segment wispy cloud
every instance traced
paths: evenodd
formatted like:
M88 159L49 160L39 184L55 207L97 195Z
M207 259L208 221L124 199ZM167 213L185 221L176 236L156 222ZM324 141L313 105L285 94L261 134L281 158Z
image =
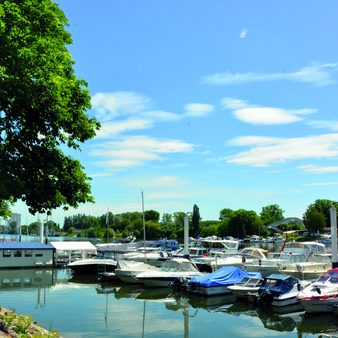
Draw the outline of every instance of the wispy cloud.
M319 120L317 121L308 121L307 124L312 127L315 128L319 128L326 129L334 131L338 131L338 121L336 120Z
M175 113L159 110L155 110L157 111L147 111L142 114L144 117L152 119L154 121L177 121L182 119L182 115L180 115Z
M241 73L225 72L208 75L202 79L202 83L217 86L239 84L243 84L252 82L273 81L283 80L300 82L312 84L316 86L324 86L332 84L336 82L334 76L338 69L338 64L334 63L326 64L313 64L294 72L261 73L255 73L251 72L245 73Z
M132 92L121 92L105 93L99 92L92 96L91 103L92 103L92 107L96 112L98 119L103 122L107 121L112 120L120 116L125 116L137 114L144 111L149 108L151 103L151 99L144 95L138 93Z
M306 172L317 174L338 173L338 166L321 166L309 165L306 165L298 167Z
M262 167L289 161L305 159L312 159L333 158L338 156L338 134L327 134L323 135L294 138L283 138L275 139L275 143L271 138L269 144L257 144L257 140L253 139L252 148L247 151L240 152L232 156L227 157L225 160L229 163L245 165L253 167ZM246 137L243 142L246 146L250 146ZM235 139L235 143L240 144L241 139L240 137Z
M241 39L245 39L246 38L248 33L248 30L249 29L245 28L240 32L240 37Z
M190 152L193 148L193 145L179 140L174 140L158 139L145 136L130 136L118 141L111 141L100 144L90 153L91 156L103 159L96 162L98 166L103 168L107 171L117 171L124 170L135 167L139 167L150 161L155 161L164 160L163 154L184 153Z
M316 112L316 109L285 109L273 107L268 107L253 105L248 104L247 102L239 99L231 98L224 98L221 100L221 104L224 109L230 109L233 113L236 118L241 121L247 123L255 125L272 125L287 124L297 122L303 120L303 116Z
M191 117L199 117L204 116L214 111L214 106L209 104L201 103L191 103L186 105L185 106L185 115Z
M331 182L321 182L309 183L305 185L307 186L336 186L338 185L338 181L335 181Z
M137 130L141 130L149 128L153 126L153 121L149 119L125 119L127 120L109 122L103 123L100 130L96 133L96 138L100 139L103 138L108 138L115 137L120 134L126 132L134 131Z

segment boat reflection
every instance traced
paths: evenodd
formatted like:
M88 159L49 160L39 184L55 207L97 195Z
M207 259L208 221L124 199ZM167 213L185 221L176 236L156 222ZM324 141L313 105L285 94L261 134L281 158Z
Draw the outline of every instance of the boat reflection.
M305 313L303 319L297 328L299 334L319 334L331 337L338 337L338 319L337 314L331 313L320 314L318 313L315 314Z
M0 289L6 289L29 288L40 288L52 286L54 283L54 276L53 269L5 269L0 271Z

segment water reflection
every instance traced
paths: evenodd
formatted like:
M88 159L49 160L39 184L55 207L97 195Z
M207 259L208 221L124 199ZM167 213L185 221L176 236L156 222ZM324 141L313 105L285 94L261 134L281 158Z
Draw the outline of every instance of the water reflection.
M61 332L63 337L89 336L96 337L176 337L204 337L210 335L219 336L226 326L228 335L237 338L245 336L258 337L272 336L272 331L280 337L309 337L313 335L326 335L333 336L338 334L338 316L334 314L316 315L306 315L300 306L281 309L259 308L253 303L238 301L232 296L203 297L177 292L164 288L147 288L140 285L127 285L119 283L101 283L93 276L75 276L66 271L42 269L0 270L0 292L2 292L2 305L16 308L18 311L33 315L36 319L48 327L53 319L53 327ZM19 300L24 297L13 297L13 291L22 293L25 297L25 302Z

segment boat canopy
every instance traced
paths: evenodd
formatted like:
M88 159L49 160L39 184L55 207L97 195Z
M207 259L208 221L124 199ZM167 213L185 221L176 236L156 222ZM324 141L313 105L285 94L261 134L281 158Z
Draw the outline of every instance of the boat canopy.
M230 266L226 266L219 269L214 272L205 275L192 277L188 284L191 285L196 284L207 287L232 285L240 282L244 278L261 278L261 274L258 272L252 272L250 273L245 271L238 267Z

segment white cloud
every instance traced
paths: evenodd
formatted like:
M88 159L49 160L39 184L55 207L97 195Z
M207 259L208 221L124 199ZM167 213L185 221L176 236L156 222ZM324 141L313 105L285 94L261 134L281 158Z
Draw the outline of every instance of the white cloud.
M245 28L240 32L240 37L241 39L245 39L246 38L248 33L248 30L249 29Z
M265 107L261 106L251 105L244 101L239 99L229 98L224 98L221 100L221 104L224 109L229 109L233 110L233 113L237 119L243 122L255 125L272 125L287 124L297 122L303 120L303 116L309 114L316 112L316 110L312 109L291 109L293 110L271 107Z
M315 128L321 128L330 130L334 131L338 131L338 121L320 120L316 121L308 121L307 124L312 127Z
M252 144L253 148L247 151L238 153L225 159L229 163L240 164L255 167L262 167L293 160L308 159L333 158L338 156L338 134L328 134L324 135L312 136L305 137L282 139L276 139L275 143L257 145L255 142ZM240 138L236 138L236 142L239 143ZM247 139L246 140L246 145L249 145Z
M305 166L300 166L299 168L307 172L317 174L338 173L338 166L323 166L307 165L303 165Z
M97 148L90 153L90 156L102 158L104 159L96 162L97 165L109 171L125 170L132 167L138 167L144 165L146 162L163 160L163 154L184 153L190 152L193 148L193 145L179 140L173 140L157 139L145 136L130 136L132 137L127 137L119 141L114 141L106 142L96 146Z
M214 108L213 105L201 103L193 103L185 105L185 114L186 116L195 117L199 117L204 116L212 112L213 112Z
M336 186L338 185L338 181L333 181L335 182L319 182L306 184L306 186Z
M178 114L170 112L158 110L156 111L150 111L144 112L142 115L145 117L153 119L151 120L164 121L177 121L182 119L182 116Z
M131 115L137 114L149 108L151 101L149 98L141 94L132 92L124 92L102 93L99 92L93 95L91 102L93 109L96 111L98 119L101 121L108 121L120 116Z
M107 138L114 137L122 133L130 131L141 130L149 128L153 126L153 122L151 120L147 119L126 119L126 120L102 123L101 128L96 134L96 138Z
M227 72L211 74L202 79L202 83L218 86L225 85L242 84L252 82L273 81L284 80L308 83L318 86L324 86L332 84L336 82L333 75L338 70L338 64L313 64L294 72L266 73L237 73Z

